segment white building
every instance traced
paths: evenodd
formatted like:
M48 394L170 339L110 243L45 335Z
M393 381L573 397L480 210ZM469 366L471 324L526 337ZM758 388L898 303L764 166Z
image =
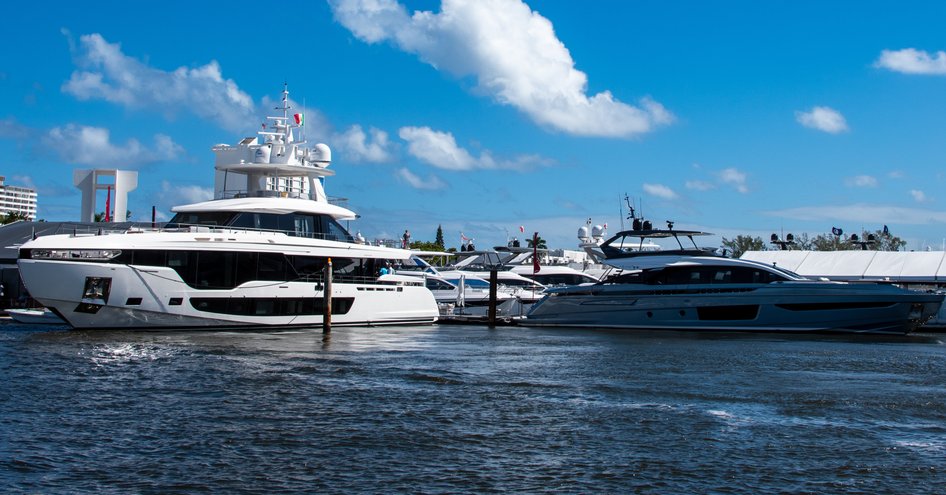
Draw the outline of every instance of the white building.
M5 215L8 213L20 213L28 217L29 221L35 221L37 210L37 194L35 189L26 187L6 185L4 176L0 176L0 215Z

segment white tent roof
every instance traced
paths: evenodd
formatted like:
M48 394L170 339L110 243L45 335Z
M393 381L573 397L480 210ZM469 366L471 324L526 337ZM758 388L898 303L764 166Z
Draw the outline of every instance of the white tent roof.
M946 283L946 252L893 252L871 251L749 251L743 254L741 258L778 266L790 270L807 277L823 277L835 280L887 280L906 283Z

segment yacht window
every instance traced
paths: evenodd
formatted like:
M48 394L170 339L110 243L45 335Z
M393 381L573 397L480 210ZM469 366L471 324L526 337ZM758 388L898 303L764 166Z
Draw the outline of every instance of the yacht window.
M264 230L275 231L280 231L280 224L279 219L280 215L265 213L259 213L254 215L256 215L258 224L257 228Z
M257 276L257 280L283 281L296 278L293 276L287 279L287 265L285 257L282 253L259 253L259 259ZM292 270L291 265L288 269Z
M444 281L439 280L430 278L427 278L426 283L426 287L430 290L443 290L447 291L454 290L456 287Z
M293 217L293 228L292 230L296 236L305 237L313 237L314 231L314 221L313 217L309 215L295 214Z
M257 214L251 213L239 213L231 222L229 226L237 228L254 229L259 229L259 224Z
M168 228L177 228L192 225L217 226L226 225L234 214L231 212L179 212L170 220L166 226Z
M321 277L325 264L325 260L322 258L318 258L302 256L293 256L293 267L300 277L310 277L312 276ZM333 269L334 267L334 259L333 261Z
M354 242L353 237L335 220L327 216L321 216L321 232L324 239L345 242Z

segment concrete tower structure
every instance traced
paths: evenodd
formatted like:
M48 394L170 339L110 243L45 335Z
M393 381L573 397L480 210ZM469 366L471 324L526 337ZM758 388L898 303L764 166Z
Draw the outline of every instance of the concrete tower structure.
M134 171L126 171L114 169L96 169L92 170L74 170L74 185L82 191L82 204L80 216L80 222L93 222L96 211L96 191L105 190L111 187L111 203L114 214L111 221L118 222L125 222L127 211L127 194L136 189L138 184L138 173ZM101 177L114 177L114 182L100 183Z

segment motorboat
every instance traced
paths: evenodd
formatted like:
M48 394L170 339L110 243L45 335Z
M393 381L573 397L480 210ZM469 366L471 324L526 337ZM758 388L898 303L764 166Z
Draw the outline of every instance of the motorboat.
M213 200L171 208L175 214L163 228L135 229L113 234L74 234L42 236L23 244L19 251L18 270L31 296L75 328L178 329L183 328L320 327L329 299L333 325L381 325L433 323L439 316L434 295L418 279L380 274L385 260L409 260L411 251L359 243L340 222L357 218L355 213L327 197L322 181L335 173L328 169L332 153L325 143L307 147L306 140L297 138L303 128L301 114L290 115L289 92L284 87L281 116L269 117L261 132L234 145L215 145L215 192Z
M515 264L520 255L518 251L498 250L492 251L479 251L467 252L465 258L459 260L448 270L439 271L447 278L457 279L462 275L467 277L471 276L488 280L492 271L496 272L498 292L506 293L517 299L524 304L532 304L543 297L546 286L540 282L518 271Z
M67 323L47 308L11 308L4 310L11 319L17 323L30 324L41 324L62 325Z
M674 230L672 221L663 229L654 229L650 222L635 219L632 229L620 232L600 244L605 263L621 271L595 284L547 289L545 297L535 304L522 324L533 326L586 327L623 329L659 329L689 331L831 332L907 334L936 314L943 301L943 295L904 289L890 284L833 282L806 278L774 265L725 257L716 249L698 247L693 238L710 234L704 232ZM632 249L635 238L639 244L660 239L677 242L670 249L650 250Z
M463 307L488 306L490 295L490 282L482 277L480 273L465 272L453 270L440 271L423 259L422 254L440 254L438 253L415 253L411 259L394 267L393 271L399 275L419 277L423 279L425 285L433 294L438 303L442 305L448 304ZM501 288L497 290L497 304L501 304L515 297L514 291Z

